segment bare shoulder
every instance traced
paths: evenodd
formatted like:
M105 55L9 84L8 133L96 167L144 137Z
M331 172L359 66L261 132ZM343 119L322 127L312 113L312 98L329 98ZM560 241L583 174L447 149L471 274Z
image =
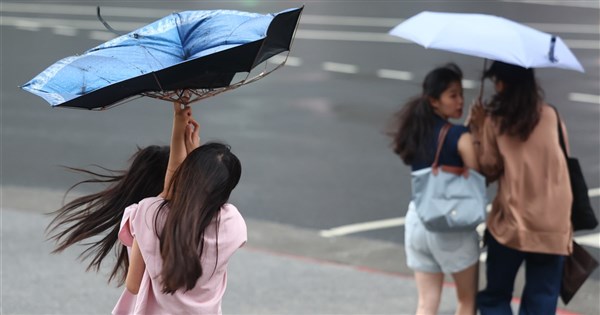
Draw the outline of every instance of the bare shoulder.
M544 115L551 115L555 116L557 111L556 107L545 102L542 102L540 108L541 114Z

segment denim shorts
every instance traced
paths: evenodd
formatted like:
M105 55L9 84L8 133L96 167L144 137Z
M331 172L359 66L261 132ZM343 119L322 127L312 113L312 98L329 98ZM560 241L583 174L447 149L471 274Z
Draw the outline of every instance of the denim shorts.
M478 261L480 253L479 236L476 230L463 232L432 232L427 230L417 215L413 202L411 202L406 216L405 225L405 247L407 263L408 267L416 271L433 273L437 273L441 272L447 274L457 273L473 265Z

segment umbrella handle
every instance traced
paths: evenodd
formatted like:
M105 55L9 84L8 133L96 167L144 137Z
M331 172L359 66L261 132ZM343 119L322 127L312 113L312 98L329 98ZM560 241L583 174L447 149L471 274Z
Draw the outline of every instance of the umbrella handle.
M106 29L115 34L119 36L121 36L125 34L123 33L118 32L111 27L102 17L100 13L100 6L97 6L97 16L101 23L104 25Z
M482 74L481 78L479 94L477 98L478 101L481 105L482 103L482 98L484 89L484 85L485 75L483 75ZM487 58L484 58L484 64L483 68L484 74L487 68L487 64L488 60Z

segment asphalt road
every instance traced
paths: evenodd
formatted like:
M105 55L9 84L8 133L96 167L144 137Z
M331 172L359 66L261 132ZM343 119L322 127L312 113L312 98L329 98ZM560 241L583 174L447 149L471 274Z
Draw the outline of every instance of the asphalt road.
M408 170L391 151L384 131L391 115L408 98L417 93L423 76L433 67L454 60L464 69L466 79L477 81L484 62L478 58L426 49L414 44L378 41L396 23L422 10L493 13L555 32L574 47L573 51L586 69L586 74L556 69L541 69L538 74L547 99L561 110L569 130L572 150L582 163L590 188L600 187L599 138L600 133L599 74L600 50L597 9L494 1L476 2L419 2L359 1L355 2L316 1L307 3L291 55L299 65L292 64L255 83L194 105L194 113L200 119L203 139L229 142L243 162L243 179L233 197L249 217L322 230L350 224L403 216L410 193ZM34 5L2 1L2 185L64 189L78 179L57 165L83 166L98 164L112 168L124 167L127 158L137 146L168 143L171 109L169 104L149 99L137 100L104 112L94 112L49 108L44 101L17 88L57 59L84 51L100 43L103 27L95 18L93 6L73 7L44 1ZM160 16L175 10L225 8L274 13L299 4L293 1L171 2L146 2L143 9L135 2L119 2L120 10L113 1L100 2L106 19L116 28L151 22ZM382 78L377 74L381 68L411 72L413 79L407 81ZM402 233L377 230L364 235L400 242ZM331 69L331 63L355 66L350 74ZM592 102L572 101L572 93L592 95ZM467 104L477 89L466 89ZM598 198L593 198L594 204L598 210ZM46 22L50 18L61 22Z

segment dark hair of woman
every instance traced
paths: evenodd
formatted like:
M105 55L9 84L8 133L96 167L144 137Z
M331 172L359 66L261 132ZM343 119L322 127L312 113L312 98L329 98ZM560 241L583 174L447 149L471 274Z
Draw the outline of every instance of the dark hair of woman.
M457 65L450 63L445 66L437 68L427 74L422 85L422 94L406 103L400 111L395 114L395 125L390 135L393 139L392 146L395 153L399 155L405 164L410 165L416 159L429 157L431 153L428 148L432 137L434 122L434 112L430 102L430 98L439 99L444 91L454 82L461 82L462 77L462 73Z
M239 160L230 150L229 146L218 143L209 143L201 146L191 152L175 172L170 185L172 198L164 201L154 219L156 231L160 241L160 250L163 263L161 274L163 283L163 293L171 294L182 287L186 291L193 289L204 270L201 265L200 258L204 250L204 238L205 230L212 220L219 220L219 213L221 208L228 200L232 191L239 182L241 174L241 165ZM159 218L164 220L164 225L159 229Z
M104 174L84 169L68 167L66 168L92 177L77 183L70 188L67 193L79 185L87 183L100 184L108 184L107 188L99 192L77 198L50 214L56 215L47 227L49 238L56 242L56 247L52 253L58 253L77 243L88 240L84 245L88 247L79 256L83 259L93 257L86 270L94 269L98 271L103 261L117 242L120 224L125 208L146 198L159 195L163 189L165 175L169 157L169 147L152 145L138 151L131 157L132 163L127 171L115 171L99 167L108 173ZM118 277L119 286L124 283L129 263L128 255L125 245L115 247L116 260L109 277L108 281Z
M496 81L501 81L503 85L503 90L495 94L486 108L491 115L498 120L500 134L507 134L511 136L517 136L525 142L541 118L540 107L539 101L543 99L543 93L537 84L533 69L528 69L518 66L496 61L494 61L490 68L485 72L484 77L491 78Z

